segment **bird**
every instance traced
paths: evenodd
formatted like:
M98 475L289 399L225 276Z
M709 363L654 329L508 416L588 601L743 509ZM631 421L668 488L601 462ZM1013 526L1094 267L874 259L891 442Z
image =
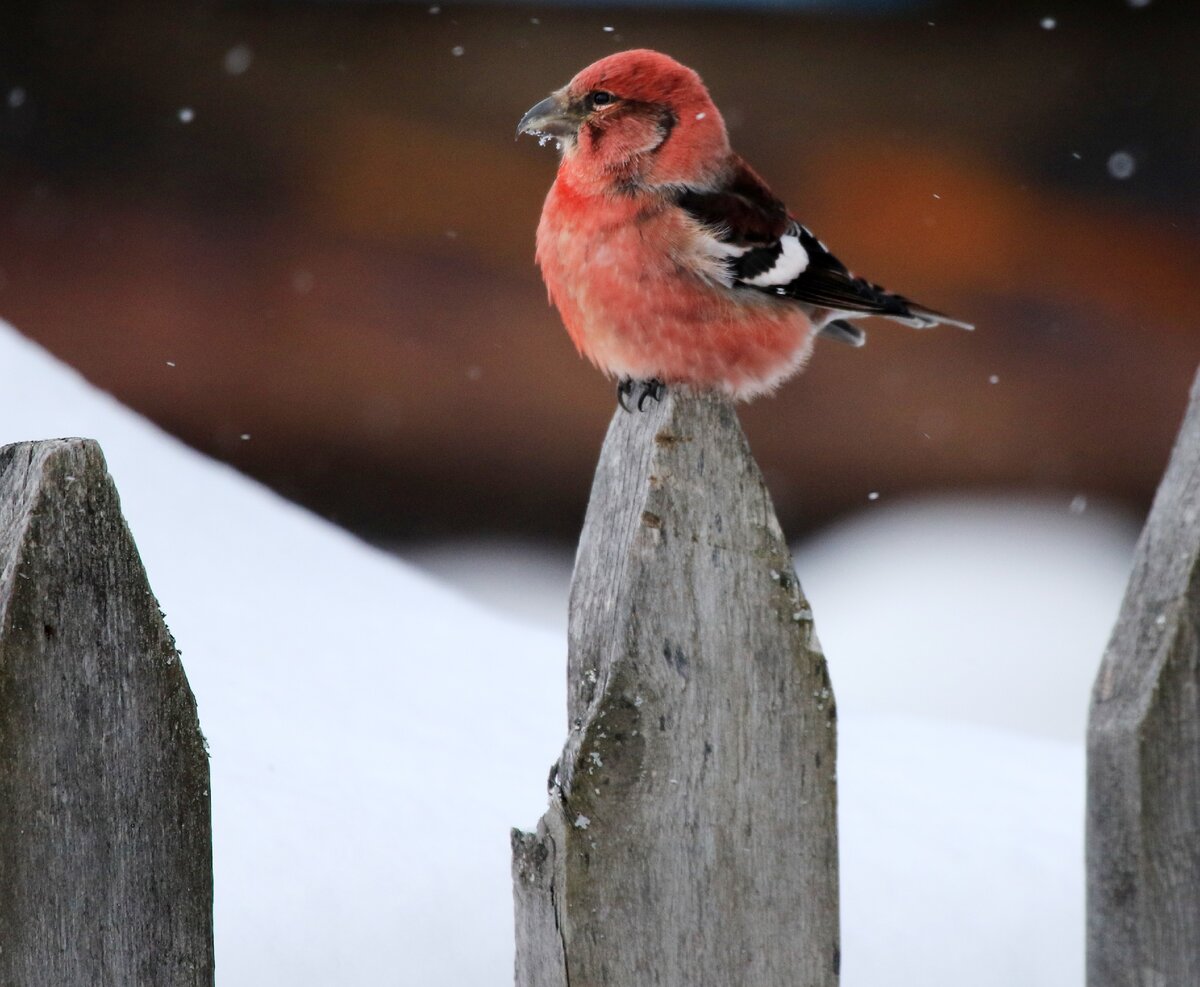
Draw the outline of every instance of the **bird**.
M973 324L950 317L853 274L788 209L752 167L731 149L725 123L699 74L667 55L650 49L632 49L601 57L523 115L516 132L556 142L561 152L557 173L545 200L537 230L535 257L552 303L580 354L617 382L617 400L627 411L661 399L668 386L721 392L740 402L771 392L805 365L817 335L861 347L866 335L854 320L875 315L919 329L942 324L972 330Z

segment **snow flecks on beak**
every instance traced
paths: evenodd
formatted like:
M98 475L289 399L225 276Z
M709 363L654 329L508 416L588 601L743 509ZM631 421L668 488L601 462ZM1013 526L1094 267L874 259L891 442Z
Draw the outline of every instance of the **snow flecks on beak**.
M517 126L517 138L526 133L543 138L561 140L574 137L582 120L577 108L572 106L567 100L564 93L560 91L544 99L531 108L521 119Z

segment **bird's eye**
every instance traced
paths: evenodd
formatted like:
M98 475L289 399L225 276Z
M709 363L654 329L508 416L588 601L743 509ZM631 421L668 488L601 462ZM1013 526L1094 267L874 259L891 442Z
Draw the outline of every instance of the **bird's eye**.
M616 98L612 93L605 91L595 91L589 94L588 99L593 108L610 104L615 102Z

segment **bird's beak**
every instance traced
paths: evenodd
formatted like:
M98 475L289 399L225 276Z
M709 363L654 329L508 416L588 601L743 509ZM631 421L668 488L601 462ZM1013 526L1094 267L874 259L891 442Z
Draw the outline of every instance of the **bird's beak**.
M547 135L557 138L574 137L581 122L582 118L570 104L562 91L555 93L533 106L521 119L517 126L517 136L526 133L537 135Z

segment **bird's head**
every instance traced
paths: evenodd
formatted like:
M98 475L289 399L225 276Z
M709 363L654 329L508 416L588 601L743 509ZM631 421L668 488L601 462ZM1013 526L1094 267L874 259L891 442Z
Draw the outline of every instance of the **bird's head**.
M698 74L667 56L649 49L635 49L608 56L583 69L565 86L530 109L518 124L518 132L555 138L563 148L563 170L588 183L618 187L683 184L700 186L715 179L728 160L729 148L724 123Z

